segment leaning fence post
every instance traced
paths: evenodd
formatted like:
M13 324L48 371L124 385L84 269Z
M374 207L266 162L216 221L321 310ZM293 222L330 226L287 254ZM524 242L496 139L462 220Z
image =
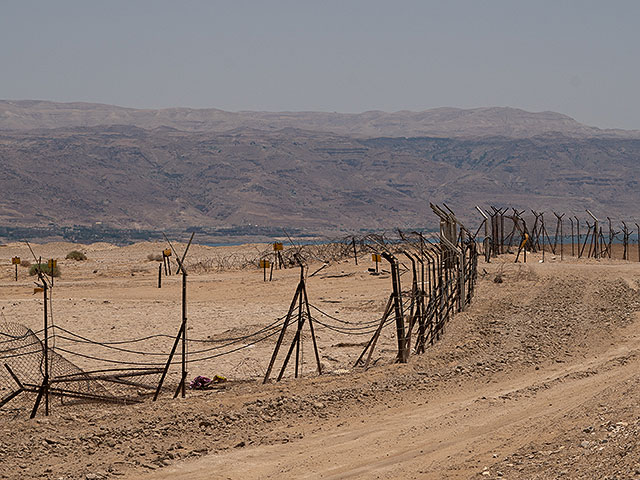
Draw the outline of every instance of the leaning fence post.
M358 265L358 262L356 244L355 238L354 236L352 240L352 244L354 255L355 265Z
M475 207L479 213L483 216L484 220L485 230L484 241L483 239L484 248L485 262L490 264L490 256L489 247L490 243L489 236L489 228L488 221L489 221L488 217L480 207L477 204Z
M582 253L580 249L581 241L580 228L580 224L579 220L577 216L574 216L574 217L576 221L576 225L577 245L577 254L578 258L581 258Z
M405 363L408 361L408 357L406 349L404 319L403 314L401 290L400 285L398 264L394 256L383 251L382 256L391 264L392 283L394 302L393 306L396 319L396 328L398 348L397 361L401 363Z
M596 259L599 258L599 238L598 240L599 232L599 221L597 217L595 217L589 209L586 209L586 212L591 216L595 223L594 228L593 238L594 240L594 256Z

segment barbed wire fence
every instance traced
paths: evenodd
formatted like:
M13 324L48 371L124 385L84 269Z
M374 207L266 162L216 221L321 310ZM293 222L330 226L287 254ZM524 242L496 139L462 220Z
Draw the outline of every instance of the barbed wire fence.
M632 253L632 240L635 235L636 248L635 260L640 262L640 223L633 221L620 220L617 225L610 216L605 217L606 221L596 216L589 209L585 210L587 217L581 219L576 215L554 212L550 214L537 210L521 210L514 208L498 208L492 205L489 210L475 206L482 218L475 235L478 239L479 233L484 230L482 241L477 242L479 253L485 257L485 261L490 262L492 258L505 253L517 253L515 261L526 260L526 252L541 254L543 263L548 253L560 257L561 261L568 257L600 259L615 259L614 248L618 244L621 248L621 254L618 259L631 261Z
M107 342L76 333L52 322L51 295L45 301L49 306L44 329L35 332L3 317L0 323L0 410L21 412L32 405L31 417L37 413L38 397L51 395L57 405L86 405L94 402L133 403L156 397L179 383L174 396L185 389L187 368L236 354L234 368L253 380L271 381L270 370L279 360L282 366L276 380L284 379L289 359L295 359L293 378L303 375L305 343L312 342L317 374L324 373L315 336L320 332L356 339L362 350L357 358L352 359L352 368L369 368L381 341L395 340L395 362L406 363L412 355L421 354L439 339L455 314L466 309L473 299L478 272L478 256L483 255L486 261L505 253L518 253L514 261L526 261L526 253L550 253L564 258L567 238L571 239L566 254L579 258L612 258L613 244L620 239L623 246L623 259L630 260L632 231L624 222L617 228L608 217L606 224L589 212L589 221L553 212L553 222L543 212L491 207L490 211L478 208L482 218L478 230L470 231L445 204L430 206L440 221L437 233L400 230L347 236L313 244L297 244L292 240L282 249L258 248L252 253L213 254L211 258L190 262L175 252L178 273L184 274L183 321L186 321L186 273L232 269L255 268L266 258L272 259L277 268L301 268L300 282L288 313L243 334L201 338L187 338L185 323L175 335L161 333ZM390 291L381 298L385 306L382 315L356 321L344 318L309 301L305 281L328 265L347 259L357 260L367 254L380 255L384 261L383 270L391 280ZM272 347L271 364L246 355L246 351L258 346L265 355ZM172 375L166 387L163 382L167 374ZM310 265L319 263L320 267L310 271ZM568 219L571 235L565 234ZM283 344L290 344L288 349L278 349ZM180 343L183 351L174 355ZM80 369L79 364L93 366Z

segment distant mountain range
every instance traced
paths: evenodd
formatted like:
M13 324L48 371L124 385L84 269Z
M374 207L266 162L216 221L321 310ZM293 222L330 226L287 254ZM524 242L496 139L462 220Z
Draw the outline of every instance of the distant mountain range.
M0 226L92 225L96 222L120 228L165 229L197 229L202 232L233 226L246 234L254 227L286 227L304 232L335 234L339 232L397 227L418 228L435 224L428 202L445 202L472 226L480 223L473 205L497 205L553 211L583 215L585 207L604 217L633 219L640 199L640 136L635 132L598 130L556 113L530 113L514 109L492 108L468 110L438 109L420 113L402 112L394 113L370 112L356 115L313 113L280 114L181 109L141 110L90 104L62 104L32 101L0 101Z
M567 116L553 112L533 113L513 108L492 107L471 109L439 108L419 112L401 111L393 113L375 111L353 114L318 112L231 112L215 109L174 108L153 110L135 109L101 104L83 103L57 103L45 101L24 100L20 101L0 101L0 130L21 130L118 125L128 125L148 129L167 127L190 132L223 132L240 128L247 128L265 131L277 131L287 128L292 128L317 132L327 132L353 137L412 137L425 136L451 138L472 138L502 136L512 138L524 138L547 134L559 134L575 138L597 137L640 138L640 131L604 130L584 125Z

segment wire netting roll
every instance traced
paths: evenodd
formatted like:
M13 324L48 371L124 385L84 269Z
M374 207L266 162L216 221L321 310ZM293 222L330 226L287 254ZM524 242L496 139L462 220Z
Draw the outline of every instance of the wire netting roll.
M129 368L108 369L90 372L86 372L50 348L48 352L49 386L50 399L63 404L92 402L97 401L126 403L154 390L160 374L159 369ZM20 408L31 405L35 397L34 390L43 384L45 375L45 353L44 344L31 329L16 323L0 323L0 399L5 398L20 388L10 371L25 388L24 392L12 399L5 407Z

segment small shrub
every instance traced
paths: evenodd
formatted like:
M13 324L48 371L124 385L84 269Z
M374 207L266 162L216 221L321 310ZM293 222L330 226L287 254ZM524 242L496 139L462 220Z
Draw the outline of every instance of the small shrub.
M160 254L148 254L147 256L147 260L150 261L162 261L163 259L162 255Z
M65 258L68 259L78 261L82 261L87 260L87 259L86 255L82 252L75 250L73 250L67 254Z
M31 266L31 262L28 260L21 260L21 261L20 265L25 268L27 268Z
M29 275L36 275L38 271L40 271L45 274L49 276L58 277L60 276L60 270L57 266L53 268L53 273L46 262L39 264L35 264L31 265L29 271Z

